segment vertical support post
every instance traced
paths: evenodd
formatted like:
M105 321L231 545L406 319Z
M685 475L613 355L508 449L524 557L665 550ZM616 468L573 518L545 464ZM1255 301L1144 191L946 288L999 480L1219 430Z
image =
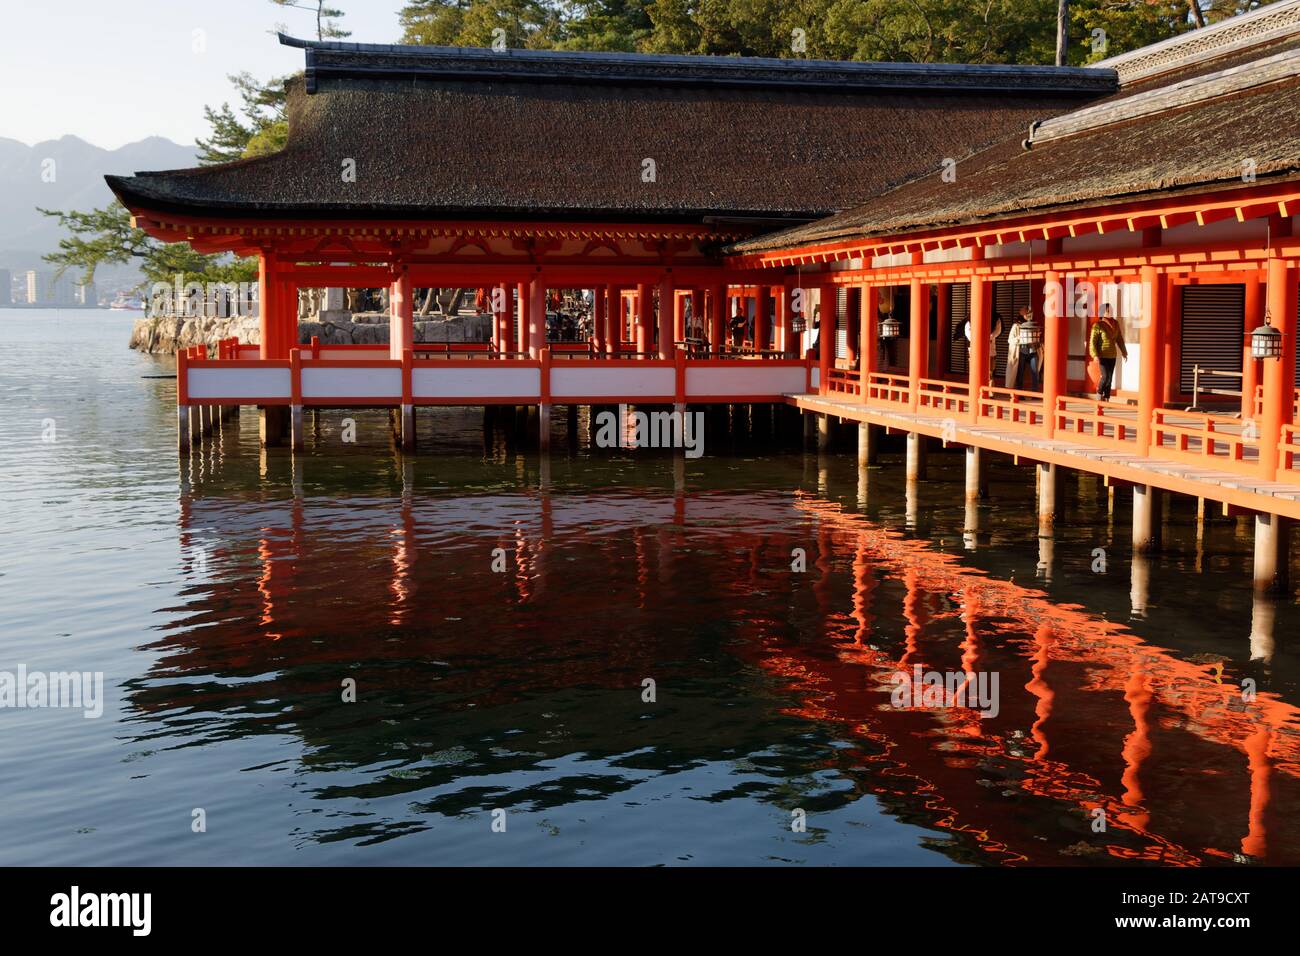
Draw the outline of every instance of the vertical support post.
M1148 554L1158 551L1160 546L1161 528L1160 514L1161 510L1161 492L1156 486L1140 485L1133 485L1133 505L1132 509L1133 529L1132 543L1135 554Z
M679 306L673 284L671 275L665 274L658 284L658 338L657 349L658 359L669 360L673 357L674 345L674 314Z
M965 498L967 502L976 501L987 496L987 482L985 453L983 449L977 446L972 445L965 448Z
M636 350L642 357L651 352L653 336L652 328L653 316L653 305L650 284L642 282L638 284L636 288L635 310L636 326Z
M1260 593L1276 594L1285 592L1289 586L1289 521L1280 515L1258 513L1255 517L1254 558L1253 576L1255 590Z
M920 390L920 380L925 377L928 366L929 320L928 299L928 287L919 279L913 278L910 282L909 365L908 371L911 409L915 412L919 408Z
M860 303L859 288L850 286L846 291L845 304L846 350L846 360L850 368L854 365L860 363L860 332L861 322L854 319L860 316Z
M1140 330L1141 355L1140 364L1138 417L1136 433L1136 453L1143 456L1149 453L1153 431L1152 422L1155 410L1162 404L1165 324L1161 275L1155 266L1141 266L1140 273L1144 309L1143 318L1145 323Z
M756 286L755 300L754 347L756 352L767 351L770 347L771 311L771 298L770 289L765 285Z
M1038 514L1040 534L1051 534L1059 513L1064 481L1063 469L1054 464L1040 463L1038 467Z
M505 282L497 286L494 291L495 300L493 304L497 306L494 317L494 327L493 346L498 353L512 351L510 343L512 292L511 286Z
M412 348L405 348L401 356L402 366L401 443L402 450L407 452L414 451L416 447L416 423L413 399L413 369L414 353Z
M1242 378L1242 392L1240 412L1243 421L1256 419L1255 401L1257 386L1260 380L1259 369L1260 360L1252 358L1252 351L1250 337L1252 330L1263 323L1265 312L1265 304L1262 284L1258 276L1250 276L1245 279Z
M874 285L868 284L861 287L859 295L859 345L861 354L860 367L860 398L863 403L868 401L869 386L871 375L878 370L879 355L877 323L878 319L877 298L877 290Z
M604 353L606 349L607 322L606 317L606 287L597 285L593 290L592 340L591 347L593 354L599 355Z
M863 421L858 426L858 464L860 468L876 464L878 459L878 441L879 427Z
M933 377L940 377L947 364L951 349L950 283L936 283L936 329L937 333L935 354L931 356L931 365Z
M908 432L906 438L906 462L905 477L907 482L914 482L925 479L926 474L926 461L925 436L917 432Z
M413 313L413 295L408 264L402 263L396 267L390 293L390 359L400 361L405 350L413 348L414 342Z
M295 347L290 352L291 397L290 414L290 425L291 447L292 451L302 451L304 446L303 408L302 391L302 349Z
M719 284L714 286L710 291L708 299L708 309L710 328L710 338L712 349L715 353L723 353L726 349L727 325L726 307L728 300L726 285Z
M274 328L273 315L279 297L275 278L274 263L267 251L260 252L258 263L259 357L262 361L270 360L274 353Z
M830 372L833 366L836 343L836 320L837 291L836 286L827 280L819 286L819 311L820 315L818 340L819 344L819 393L823 395L829 394L829 384Z
M530 359L537 360L541 357L541 352L546 346L546 285L544 280L539 276L533 278L529 284L528 342L527 352Z
M540 454L548 454L550 449L550 430L552 406L551 401L551 380L552 354L549 346L545 346L540 349L539 356L541 364L540 375L540 400L538 408L538 446Z
M1283 425L1292 423L1294 402L1296 347L1296 285L1294 277L1280 251L1280 223L1275 222L1272 229L1272 242L1269 250L1267 308L1273 327L1281 333L1282 355L1277 359L1263 361L1263 405L1259 434L1260 467L1264 476L1271 480L1276 476L1280 460L1279 444Z
M789 326L789 280L785 280L780 288L779 294L773 295L774 315L774 349L784 357L788 356L790 349L788 330Z
M980 398L983 387L987 385L990 354L989 336L991 325L991 285L982 274L973 274L970 279L969 310L970 337L968 345L968 385L971 421L977 422L980 416Z
M685 294L678 294L674 291L672 298L673 334L672 339L673 343L684 341L686 337L686 319L685 314L686 298Z
M625 314L621 287L612 283L608 287L605 319L606 323L605 342L605 348L606 354L613 356L618 354L621 350L621 342L625 320Z
M824 452L830 450L832 437L831 426L831 416L820 412L817 416L817 447L819 452Z
M190 411L188 395L188 355L184 349L178 349L176 353L178 448L179 456L183 458L188 457L193 440L193 435L190 425Z
M1044 353L1042 373L1042 406L1044 419L1043 428L1044 434L1049 438L1054 437L1057 418L1056 409L1058 399L1065 391L1066 362L1068 354L1068 326L1061 300L1060 274L1053 269L1045 273L1042 312Z

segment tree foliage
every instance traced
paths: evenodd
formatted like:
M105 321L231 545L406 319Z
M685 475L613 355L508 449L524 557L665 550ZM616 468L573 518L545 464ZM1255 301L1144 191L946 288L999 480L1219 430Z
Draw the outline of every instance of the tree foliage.
M509 47L923 62L1049 64L1054 62L1057 0L700 0L411 0L399 13L404 42L422 44L492 46L493 28L502 27ZM1190 30L1199 12L1207 24L1261 5L1253 0L1207 4L1206 0L1076 0L1071 4L1069 62L1079 66Z
M88 212L64 212L40 209L43 214L56 217L69 234L59 241L59 251L45 256L46 260L59 266L59 274L70 268L80 269L80 282L93 282L96 268L102 264L137 264L147 283L172 282L180 274L182 281L219 282L254 281L257 277L257 262L252 259L233 259L226 255L208 255L197 252L187 243L162 243L131 224L129 211L115 200L110 206Z

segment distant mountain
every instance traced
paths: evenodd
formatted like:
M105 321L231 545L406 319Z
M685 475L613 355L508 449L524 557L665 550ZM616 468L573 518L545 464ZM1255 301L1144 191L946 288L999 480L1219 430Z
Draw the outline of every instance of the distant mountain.
M54 251L64 233L53 218L41 215L36 208L85 211L108 204L113 198L102 177L106 174L128 174L138 171L182 168L196 165L197 147L181 145L161 137L151 137L108 151L72 135L28 146L16 140L0 137L0 268L19 269L43 267L35 264L44 253ZM52 176L42 173L52 169Z

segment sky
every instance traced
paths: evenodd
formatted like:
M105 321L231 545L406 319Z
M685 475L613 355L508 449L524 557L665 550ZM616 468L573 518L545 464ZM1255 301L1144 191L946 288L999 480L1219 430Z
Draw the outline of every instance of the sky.
M281 23L291 35L314 38L315 14L303 9L283 8L264 0L0 0L0 36L0 136L32 144L72 134L109 150L156 134L186 145L208 133L202 107L239 100L226 75L245 70L263 79L300 70L304 51L280 46L272 31ZM330 5L345 12L340 25L352 31L351 42L395 42L401 37L398 16L403 0L331 0Z

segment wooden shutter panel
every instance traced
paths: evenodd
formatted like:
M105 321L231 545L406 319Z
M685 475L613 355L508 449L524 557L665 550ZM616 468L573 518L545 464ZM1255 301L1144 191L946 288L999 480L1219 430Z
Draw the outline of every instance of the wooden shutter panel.
M1242 368L1242 334L1244 323L1244 286L1239 284L1184 285L1182 292L1181 324L1180 391L1191 394L1195 367L1241 372ZM1200 379L1202 387L1238 389L1241 383L1239 378L1207 375L1203 372Z

